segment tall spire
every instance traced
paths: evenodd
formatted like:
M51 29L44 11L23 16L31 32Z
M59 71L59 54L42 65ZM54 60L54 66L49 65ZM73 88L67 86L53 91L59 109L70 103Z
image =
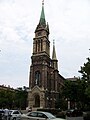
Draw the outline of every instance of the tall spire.
M56 57L55 45L55 41L53 39L53 48L52 59L52 63L51 63L53 68L56 70L58 70L58 61Z
M40 19L39 23L42 25L46 25L45 17L44 10L44 0L42 2L42 9Z
M55 40L53 40L53 51L52 56L52 60L57 60L56 56L55 45Z

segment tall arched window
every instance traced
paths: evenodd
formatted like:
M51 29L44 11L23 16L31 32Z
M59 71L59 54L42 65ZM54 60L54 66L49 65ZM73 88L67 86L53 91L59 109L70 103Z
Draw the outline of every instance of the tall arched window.
M38 85L39 87L40 83L40 71L36 71L35 74L35 85Z
M51 81L49 76L49 72L47 72L47 87L50 91L51 87Z
M36 42L36 53L37 51L37 40Z
M43 50L43 46L42 39L41 40L41 52Z
M40 96L39 95L35 95L35 105L33 106L37 107L40 107Z
M40 40L38 40L38 52L40 52Z

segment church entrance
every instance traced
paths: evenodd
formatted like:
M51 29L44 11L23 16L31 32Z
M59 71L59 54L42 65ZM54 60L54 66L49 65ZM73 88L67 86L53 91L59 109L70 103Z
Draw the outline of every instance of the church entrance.
M40 107L40 96L39 95L35 95L35 107Z

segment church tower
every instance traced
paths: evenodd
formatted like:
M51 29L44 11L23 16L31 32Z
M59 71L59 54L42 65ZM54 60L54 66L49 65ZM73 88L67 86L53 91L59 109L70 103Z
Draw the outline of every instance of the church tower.
M50 107L55 108L55 104L57 99L60 87L62 85L64 78L59 75L58 70L58 61L56 57L55 45L53 42L53 47L52 60L50 57L50 49L49 32L49 26L47 22L46 24L44 9L44 2L42 2L42 7L40 19L38 24L35 30L35 37L33 39L33 52L31 58L30 74L29 79L29 83L28 100L28 107L42 108L46 108Z

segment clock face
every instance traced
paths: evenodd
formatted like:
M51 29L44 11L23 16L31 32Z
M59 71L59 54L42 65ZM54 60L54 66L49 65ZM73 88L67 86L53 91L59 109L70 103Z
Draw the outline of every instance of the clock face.
M38 32L38 36L41 36L41 32Z

